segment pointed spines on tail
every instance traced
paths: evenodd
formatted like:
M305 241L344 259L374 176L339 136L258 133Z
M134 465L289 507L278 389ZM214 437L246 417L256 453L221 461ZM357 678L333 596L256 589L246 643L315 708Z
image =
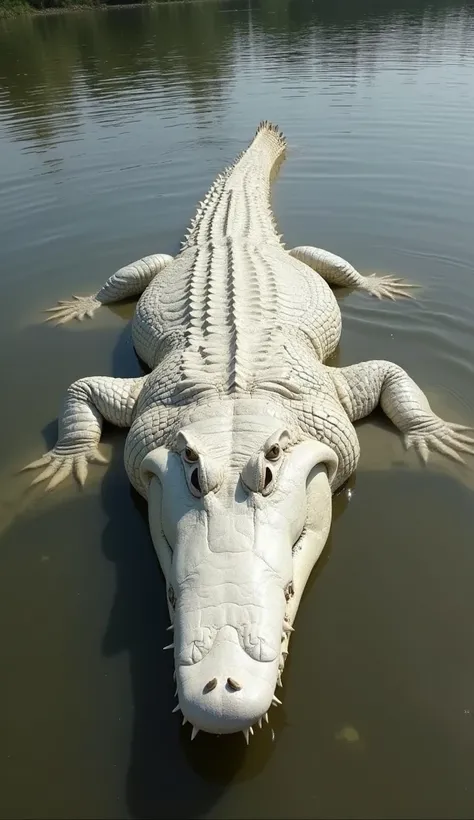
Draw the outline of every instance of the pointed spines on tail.
M287 145L287 140L283 133L279 128L279 126L270 122L266 120L262 120L259 124L257 128L255 136L257 136L261 133L264 132L269 134L276 138L282 149L285 149Z
M196 213L189 226L181 245L182 250L189 245L203 240L202 230L203 224L212 221L219 205L220 197L227 182L240 163L252 155L257 165L263 169L275 167L279 157L284 153L287 143L284 135L278 126L266 120L262 120L259 124L253 138L245 150L239 153L233 162L222 171L216 178L202 202L199 203Z

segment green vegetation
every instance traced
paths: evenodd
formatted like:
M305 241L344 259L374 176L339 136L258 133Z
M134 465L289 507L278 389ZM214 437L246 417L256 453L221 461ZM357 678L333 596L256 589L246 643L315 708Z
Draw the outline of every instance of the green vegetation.
M0 17L7 17L16 16L16 15L30 12L33 8L24 0L0 0Z
M0 17L9 17L27 13L42 13L47 12L72 10L82 8L105 8L108 6L127 5L131 5L138 2L143 2L143 0L102 0L0 0Z

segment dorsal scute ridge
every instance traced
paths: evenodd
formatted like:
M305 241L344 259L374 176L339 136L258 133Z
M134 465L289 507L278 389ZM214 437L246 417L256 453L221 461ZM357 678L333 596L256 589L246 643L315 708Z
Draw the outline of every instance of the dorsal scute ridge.
M191 221L189 227L181 244L182 249L191 244L197 233L202 222L206 217L209 207L214 203L221 192L228 179L239 163L252 148L258 137L262 135L267 134L272 137L272 140L276 140L280 154L286 147L286 138L278 126L266 120L262 120L257 127L254 137L245 150L240 152L235 158L233 162L217 175L213 183L209 189L203 200L199 202L194 216ZM274 219L273 214L271 214L272 222Z

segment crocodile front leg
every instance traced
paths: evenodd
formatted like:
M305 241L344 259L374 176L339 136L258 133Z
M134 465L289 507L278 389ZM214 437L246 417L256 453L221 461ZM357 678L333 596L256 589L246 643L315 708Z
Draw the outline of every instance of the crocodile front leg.
M351 421L357 421L369 415L379 403L385 413L402 434L407 448L414 447L424 462L428 460L430 450L435 450L459 462L465 461L459 453L474 454L474 440L466 431L472 431L471 427L445 421L436 415L432 410L425 394L400 366L387 361L374 360L339 369L327 368L335 383L340 400Z
M328 284L343 287L351 288L364 291L380 299L387 298L394 300L401 298L414 298L409 290L418 287L391 276L378 276L374 274L369 277L364 277L346 260L323 249L309 246L300 246L289 251L290 255L300 260L317 272Z
M84 297L74 296L72 301L59 301L57 306L44 311L51 314L45 321L53 321L57 324L63 324L74 319L82 320L86 317L91 318L97 309L102 305L118 302L142 294L154 277L173 261L173 257L165 254L154 254L134 262L120 269L111 276L96 294Z
M147 376L136 378L124 379L108 377L94 377L81 379L73 383L67 390L61 415L59 421L59 436L55 447L40 458L23 468L24 470L45 467L43 471L31 484L36 484L50 478L46 490L51 490L73 472L81 486L86 481L89 463L107 463L107 459L98 450L101 434L103 419L119 427L128 427L132 424L136 403Z

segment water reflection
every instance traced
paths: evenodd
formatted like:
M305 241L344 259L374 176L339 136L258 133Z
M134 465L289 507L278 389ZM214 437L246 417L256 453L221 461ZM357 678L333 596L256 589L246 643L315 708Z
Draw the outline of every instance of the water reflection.
M165 120L174 118L176 105L190 105L198 116L220 116L230 101L234 79L234 63L253 59L271 62L271 71L280 71L300 82L304 72L319 71L335 83L339 77L346 94L354 90L361 75L371 76L386 60L400 60L400 70L406 72L421 58L439 54L440 42L448 49L455 40L458 59L469 56L473 33L472 6L463 3L419 0L408 2L353 0L320 4L290 0L238 0L231 2L162 3L156 6L67 15L0 21L0 92L8 109L0 121L17 140L34 140L40 145L52 147L61 138L73 139L83 126L84 115L101 124L112 122L118 126L151 110ZM450 41L444 44L445 26L450 26Z

